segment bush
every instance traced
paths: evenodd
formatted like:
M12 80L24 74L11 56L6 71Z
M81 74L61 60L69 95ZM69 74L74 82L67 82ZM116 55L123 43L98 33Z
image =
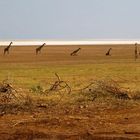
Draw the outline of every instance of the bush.
M85 95L89 97L89 99L94 100L97 98L101 98L100 97L104 98L109 97L113 97L118 99L122 99L126 100L131 99L129 96L129 92L126 90L120 87L118 83L112 80L107 81L101 80L103 81L95 81L89 85L87 87L82 89L81 92Z
M43 87L39 85L35 86L34 86L30 88L30 91L34 93L43 93Z

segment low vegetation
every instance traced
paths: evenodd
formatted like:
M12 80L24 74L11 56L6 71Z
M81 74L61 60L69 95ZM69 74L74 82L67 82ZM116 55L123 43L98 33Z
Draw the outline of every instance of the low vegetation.
M0 112L1 114L10 113L16 113L19 111L35 111L37 107L46 109L52 107L61 105L62 106L77 106L81 108L89 106L91 104L95 104L93 105L102 107L101 106L114 108L127 107L133 106L137 104L139 104L140 96L140 92L138 91L133 92L128 89L122 87L115 81L111 79L112 80L96 80L91 82L87 85L79 89L74 89L69 86L68 83L62 80L61 79L58 74L55 74L57 80L50 84L43 87L42 88L41 84L30 88L29 90L25 92L24 89L21 90L13 88L13 87L10 83L6 82L1 82L0 87Z

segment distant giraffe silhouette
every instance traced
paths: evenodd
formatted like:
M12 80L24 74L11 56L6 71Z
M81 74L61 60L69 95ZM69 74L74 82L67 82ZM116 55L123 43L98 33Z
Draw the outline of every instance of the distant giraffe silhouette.
M107 51L106 56L111 56L110 51L113 49L111 48Z
M82 48L79 48L75 50L69 55L73 56L76 56L77 54L81 49Z
M138 56L138 50L137 43L135 43L135 53L134 51L135 55L135 62L137 60Z
M9 54L9 50L11 46L13 43L12 41L5 49L4 47L4 56L6 53Z
M43 44L37 48L36 49L36 55L39 53L41 53L41 49L47 44L45 43Z

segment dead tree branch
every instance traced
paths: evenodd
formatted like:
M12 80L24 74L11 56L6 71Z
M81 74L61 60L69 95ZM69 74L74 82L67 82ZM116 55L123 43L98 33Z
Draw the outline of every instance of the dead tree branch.
M66 90L68 94L71 93L71 88L68 84L68 83L62 80L61 79L57 73L55 73L55 75L57 78L57 80L53 83L49 89L45 91L45 93L49 93L53 91L58 92L63 91L61 90Z

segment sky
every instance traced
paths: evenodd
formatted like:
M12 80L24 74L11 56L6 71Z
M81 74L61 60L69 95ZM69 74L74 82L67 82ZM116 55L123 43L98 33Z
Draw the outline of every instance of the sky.
M87 40L118 39L126 39L124 40L133 39L140 39L140 0L0 0L0 40L17 39L49 39L53 40L57 39L58 40Z

